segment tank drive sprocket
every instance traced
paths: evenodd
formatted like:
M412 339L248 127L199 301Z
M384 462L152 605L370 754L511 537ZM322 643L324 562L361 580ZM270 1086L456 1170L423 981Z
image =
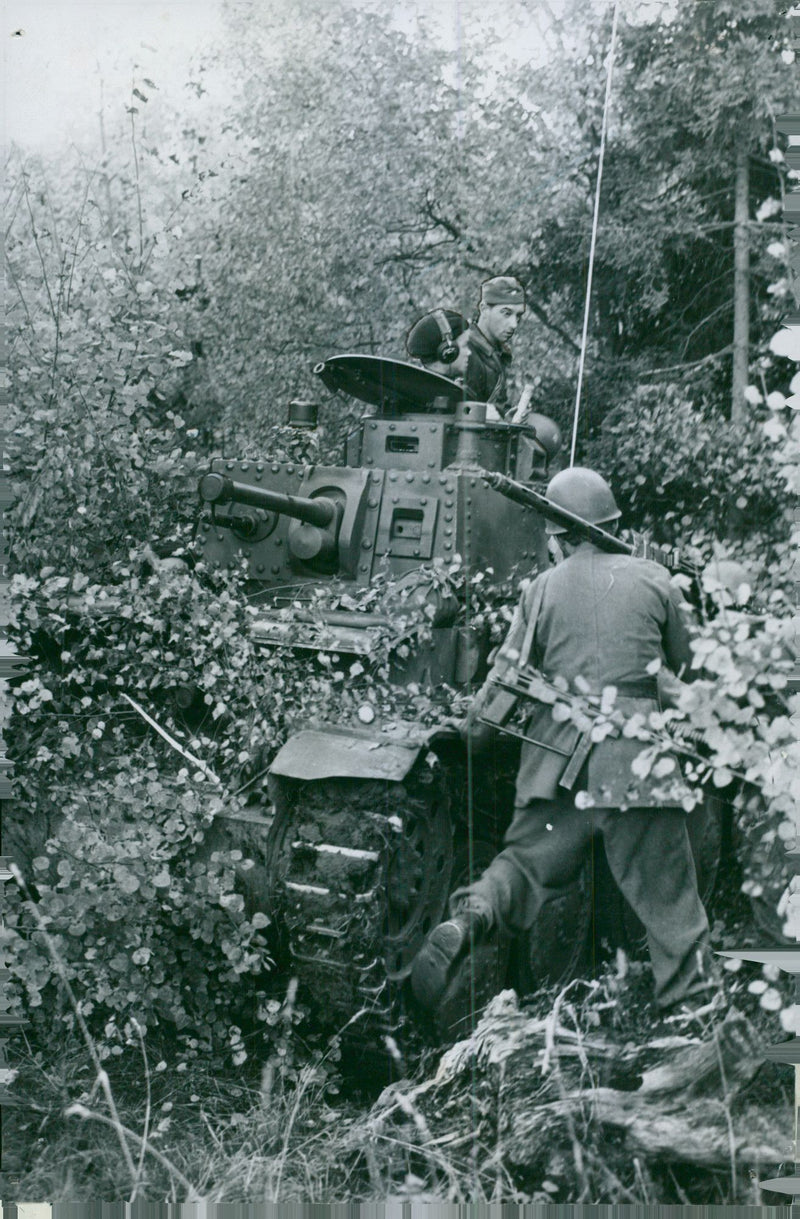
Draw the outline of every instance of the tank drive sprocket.
M280 778L275 786L276 814L267 845L267 867L274 914L283 930L291 968L300 980L304 999L313 1009L319 1023L329 1028L344 1027L358 1012L387 1033L397 1029L404 1011L403 984L425 936L444 913L453 863L453 829L443 776L432 755L422 755L403 782L346 778L305 781Z

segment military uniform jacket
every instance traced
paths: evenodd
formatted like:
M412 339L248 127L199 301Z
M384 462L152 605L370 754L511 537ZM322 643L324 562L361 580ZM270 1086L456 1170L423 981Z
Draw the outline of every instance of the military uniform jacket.
M472 325L468 333L469 360L465 380L465 387L471 400L482 402L492 402L502 417L508 409L508 402L506 380L506 371L512 360L510 348L506 345L499 347L490 342L477 327Z
M493 679L518 661L529 624L531 607L539 599L531 661L549 680L561 675L575 691L574 679L581 675L589 684L592 692L601 693L605 687L652 687L652 697L618 695L613 709L628 718L637 711L646 715L659 708L655 678L647 673L647 666L657 659L678 675L690 665L688 607L666 569L650 561L606 553L585 541L562 563L538 576L524 589L507 637L470 715L475 716ZM630 765L646 745L640 740L618 736L594 744L589 756L587 789L595 808L675 806L680 802L656 798L652 789L664 786L664 780L636 779ZM523 742L516 791L517 808L537 799L553 799L559 793L558 783L568 759L539 746ZM573 723L556 723L549 705L535 703L525 731L542 743L572 750L578 733ZM544 582L540 601L536 586Z

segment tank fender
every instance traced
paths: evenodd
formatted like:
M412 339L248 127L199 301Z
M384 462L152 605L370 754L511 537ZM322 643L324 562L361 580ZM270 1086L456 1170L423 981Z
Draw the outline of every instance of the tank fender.
M378 779L401 782L407 776L426 744L427 737L433 733L414 733L413 736L392 738L367 734L361 735L355 730L324 727L301 730L287 740L276 756L270 768L270 775L309 781L332 778Z

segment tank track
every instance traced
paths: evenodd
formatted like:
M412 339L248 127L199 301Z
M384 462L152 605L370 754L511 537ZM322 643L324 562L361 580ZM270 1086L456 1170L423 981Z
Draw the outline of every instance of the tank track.
M443 917L450 892L480 874L501 844L484 823L468 849L466 827L458 814L464 792L449 769L420 758L404 782L340 779L307 782L280 778L274 791L276 813L267 844L267 879L274 921L282 930L289 967L300 981L302 999L313 1011L317 1027L333 1031L350 1029L366 1055L406 1030L407 981L414 958L429 931ZM608 942L636 952L642 949L644 930L616 889L601 851L595 870L590 859L562 896L544 906L534 930L511 945L510 979L521 994L533 994L543 985L560 984L588 968ZM712 897L719 860L723 817L721 803L713 798L688 818L701 895L706 903Z
M308 782L280 779L276 788L276 814L268 841L267 866L274 914L284 933L292 970L298 975L304 1002L313 1008L320 1026L341 1030L350 1023L371 1041L396 1034L403 1021L405 1000L403 984L422 941L445 911L453 864L453 829L442 771L422 757L403 782L349 779L334 779Z

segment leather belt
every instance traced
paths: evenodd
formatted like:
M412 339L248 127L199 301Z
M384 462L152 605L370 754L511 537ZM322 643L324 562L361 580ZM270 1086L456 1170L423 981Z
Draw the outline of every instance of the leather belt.
M610 681L606 684L615 688L619 696L635 698L645 698L658 700L658 685L656 677L648 677L643 679L632 681ZM601 698L602 690L591 690L588 696L592 698ZM582 692L577 691L579 698Z

